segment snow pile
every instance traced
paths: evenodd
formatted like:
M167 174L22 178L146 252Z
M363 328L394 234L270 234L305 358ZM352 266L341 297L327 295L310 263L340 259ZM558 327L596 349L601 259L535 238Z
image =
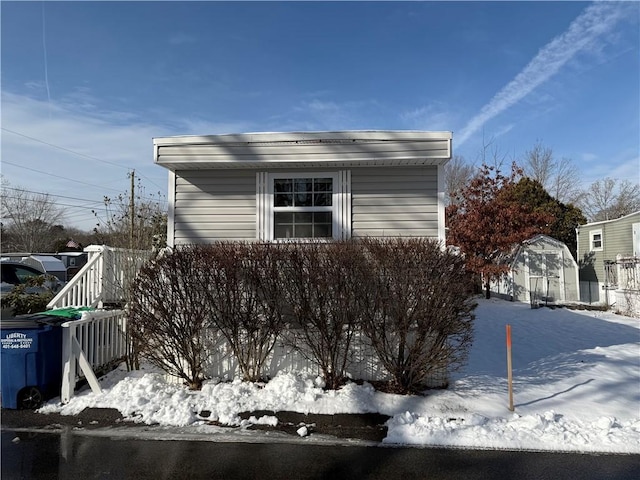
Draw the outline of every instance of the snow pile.
M532 309L528 306L493 299L480 301L475 328L475 339L467 367L452 378L449 389L428 391L424 396L402 396L376 392L370 384L349 384L337 391L322 391L322 380L308 373L282 373L265 385L242 382L206 382L200 392L192 392L178 385L166 383L162 374L149 371L127 372L119 370L102 379L103 393L80 392L66 406L52 401L41 409L42 413L57 412L74 416L87 407L116 408L126 417L137 422L170 426L202 426L210 419L233 427L256 423L277 425L277 418L269 415L242 421L238 413L261 410L327 414L377 412L391 416L385 443L468 447L600 452L640 453L640 321L606 312L573 311L564 309ZM507 410L505 324L512 325L515 412Z

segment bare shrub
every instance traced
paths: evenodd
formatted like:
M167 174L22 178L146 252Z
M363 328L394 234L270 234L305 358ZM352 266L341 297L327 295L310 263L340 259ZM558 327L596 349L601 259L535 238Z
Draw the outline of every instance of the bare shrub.
M140 354L152 364L173 375L183 379L190 389L200 389L205 376L203 366L206 358L205 331L209 326L211 314L205 295L201 249L195 246L186 246L166 254L143 266L131 287L131 301L129 311L129 323L132 339L140 349Z
M462 258L440 248L439 243L433 240L413 238L407 239L362 240L370 259L372 272L366 294L361 299L364 332L369 338L382 364L392 377L392 389L402 393L414 392L423 388L429 376L447 369L451 371L464 363L472 340L473 311L476 305L470 298L470 284Z
M351 341L361 317L361 311L358 298L366 273L365 265L362 249L354 242L332 242L328 243L312 243L292 245L288 248L283 263L285 267L281 273L283 291L290 309L293 320L286 342L294 345L303 355L316 363L322 372L326 389L335 389L343 384L350 354Z
M282 329L282 296L279 290L279 258L280 250L279 245L220 242L203 248L202 252L204 261L204 294L210 307L211 321L225 338L232 350L245 380L256 381L263 377L263 369Z

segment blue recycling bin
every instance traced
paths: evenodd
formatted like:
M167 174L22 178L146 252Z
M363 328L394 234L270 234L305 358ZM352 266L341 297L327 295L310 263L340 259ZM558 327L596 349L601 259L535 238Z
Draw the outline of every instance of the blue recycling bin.
M1 403L3 408L18 409L33 409L41 405L44 400L59 395L62 381L62 334L61 321L48 321L42 316L33 315L0 322L1 362Z

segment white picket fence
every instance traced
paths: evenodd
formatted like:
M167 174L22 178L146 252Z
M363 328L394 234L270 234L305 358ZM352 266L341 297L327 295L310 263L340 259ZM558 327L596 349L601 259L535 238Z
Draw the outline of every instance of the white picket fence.
M93 392L100 393L101 391L95 372L108 368L123 360L127 352L126 331L126 316L124 310L111 310L109 311L84 311L80 320L73 320L62 324L62 370L61 401L66 404L74 394L77 382L85 378Z
M390 375L378 360L375 352L370 342L364 334L355 334L352 340L346 373L348 377L355 380L374 381L383 381L391 379ZM237 360L234 356L231 348L222 335L218 331L211 329L207 335L207 350L204 368L206 377L230 380L241 375ZM306 372L320 376L322 372L319 367L314 361L309 359L300 351L285 342L278 340L265 365L264 373L273 379L279 372ZM442 388L449 384L449 374L447 369L443 368L435 372L427 379L426 386L430 388ZM164 377L168 383L181 384L184 380L168 374Z

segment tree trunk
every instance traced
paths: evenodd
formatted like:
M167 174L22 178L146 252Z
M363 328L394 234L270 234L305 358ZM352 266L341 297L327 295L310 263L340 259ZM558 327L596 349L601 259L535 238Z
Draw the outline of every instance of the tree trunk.
M486 299L490 299L490 283L487 279L487 281L485 284L485 297Z

